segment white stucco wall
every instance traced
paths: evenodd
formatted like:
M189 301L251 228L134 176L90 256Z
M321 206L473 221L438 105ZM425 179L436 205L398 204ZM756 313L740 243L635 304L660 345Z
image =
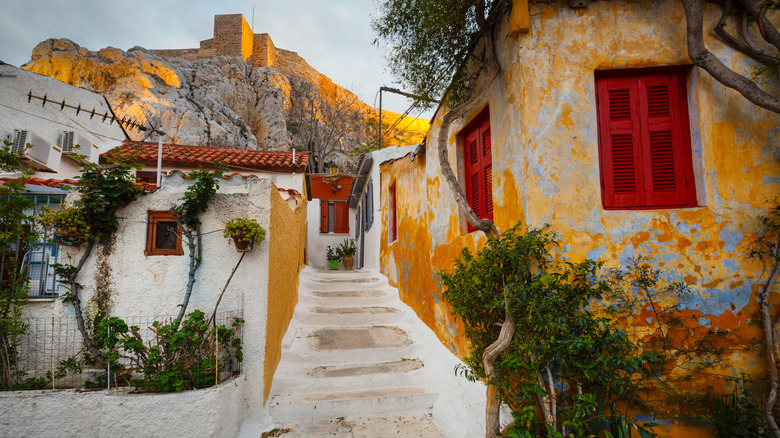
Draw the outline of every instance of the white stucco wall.
M201 214L203 238L203 262L198 271L187 313L199 308L210 316L220 292L240 257L233 244L223 237L222 230L227 221L235 217L255 218L268 232L267 238L244 257L221 301L219 311L244 310L242 375L246 380L246 396L242 398L242 409L257 411L262 410L264 368L268 306L269 251L271 196L284 198L269 179L245 178L237 175L220 181L220 188L206 212ZM166 178L161 190L140 196L138 200L118 212L120 226L114 238L97 246L77 279L85 287L80 294L87 318L95 313L97 305L96 284L103 282L108 293L107 306L111 315L127 318L137 316L150 317L175 316L184 295L188 274L188 248L183 241L184 256L145 256L148 211L166 211L175 205L191 182L184 179L177 172ZM72 305L61 300L43 300L29 303L25 308L25 317L39 321L62 320L73 321L75 313ZM61 258L66 261L69 254L74 265L79 259L81 248L69 248ZM160 408L159 416L174 415L175 411ZM104 410L120 401L102 401ZM288 200L281 208L291 207Z
M385 162L405 157L413 152L417 149L417 145L400 147L396 146L384 148L380 150L372 152L373 162L368 177L373 179L373 190L374 222L371 228L365 235L365 243L364 268L380 271L380 249L381 239L388 237L382 233L381 202L382 198L387 195L381 192L382 185L381 182L380 165ZM361 200L358 209L362 204L366 200Z
M0 393L0 430L0 437L120 437L172 437L179 436L202 437L220 437L237 436L244 412L247 381L242 377L223 383L218 387L200 390L165 394L129 394L107 390L80 392L74 390L7 392Z
M238 173L245 176L255 176L260 179L266 179L272 181L279 189L293 189L303 194L304 193L305 173L298 173L276 172L257 170L245 170L243 169L238 171L230 170L226 174ZM170 174L176 170L180 170L183 168L175 166L163 165L160 170L166 174ZM149 172L156 172L156 166L146 166L140 171ZM184 173L189 173L189 170L185 170Z
M314 268L319 269L330 269L327 257L327 246L335 247L343 243L345 239L354 238L355 234L355 209L349 209L349 233L320 233L320 210L319 199L310 200L307 211L308 229L308 241L307 246L308 264ZM339 262L339 269L344 269L343 265Z
M90 156L91 161L96 161L99 155L120 144L125 138L124 132L117 123L102 122L102 116L90 119L90 113L94 107L96 114L110 113L109 106L101 94L76 87L46 76L22 70L7 64L0 64L0 134L0 141L12 137L15 129L27 130L41 137L48 145L58 147L61 135L65 131L73 131L77 137L74 143L80 143L79 153ZM56 172L36 172L35 177L64 179L73 177L79 173L79 169L73 160L62 154L55 151L50 163ZM29 103L27 95L31 90L34 95L42 97L46 95L49 101L65 102L70 105L81 105L82 110L78 116L75 110L48 103L44 107L41 100L32 99Z

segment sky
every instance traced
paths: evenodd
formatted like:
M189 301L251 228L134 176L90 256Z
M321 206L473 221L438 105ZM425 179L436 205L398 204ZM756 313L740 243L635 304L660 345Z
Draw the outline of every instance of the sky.
M126 50L136 46L153 49L197 48L200 41L213 37L214 15L242 13L255 33L268 33L277 48L298 52L315 69L329 77L336 83L354 92L367 104L378 107L378 92L380 85L399 88L385 68L383 49L372 44L374 37L370 24L376 0L156 0L133 0L121 2L114 0L0 0L0 60L18 67L29 61L34 46L49 38L66 38L92 51L111 46ZM403 114L412 102L400 96L383 92L383 108ZM430 112L409 114L420 117L430 117Z

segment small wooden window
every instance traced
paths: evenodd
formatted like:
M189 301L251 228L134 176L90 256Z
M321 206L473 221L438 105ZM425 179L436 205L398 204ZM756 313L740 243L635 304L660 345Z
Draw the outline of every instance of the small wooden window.
M149 211L148 216L146 256L161 255L183 255L181 235L181 231L171 212L164 212Z
M389 211L391 216L389 219L390 235L390 242L393 242L397 240L398 233L397 229L398 229L397 205L396 192L396 185L394 182L389 189L389 197L390 207Z
M488 219L493 220L493 206L491 137L489 112L486 108L461 132L464 142L464 157L465 191L467 199L475 214L481 219ZM468 232L476 231L474 227L469 223Z
M321 218L320 229L320 233L333 233L344 234L349 233L349 207L347 201L335 201L321 200L320 203Z
M692 166L690 137L684 71L668 71L627 70L597 73L596 80L602 198L604 209L646 209L692 207L696 205L696 194Z

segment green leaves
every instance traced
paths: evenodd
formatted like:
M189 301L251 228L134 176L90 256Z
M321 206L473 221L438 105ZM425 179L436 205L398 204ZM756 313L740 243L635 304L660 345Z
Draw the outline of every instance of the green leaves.
M176 321L167 324L155 321L150 328L156 336L145 343L138 327L128 327L124 321L115 317L103 319L99 325L98 336L102 341L105 351L105 357L112 365L112 370L121 376L133 373L141 373L141 377L131 380L131 384L138 390L149 392L170 392L207 387L214 384L217 370L229 370L230 361L241 362L243 358L241 340L236 334L244 321L240 318L234 318L230 328L224 325L210 329L203 312L198 309L188 315L179 327ZM121 358L127 359L131 365L126 368L117 361Z
M180 198L181 203L173 209L180 216L180 221L189 228L194 228L200 224L199 214L207 209L209 203L219 188L218 180L228 170L228 166L223 163L215 163L213 169L206 169L202 167L192 171L187 177L187 179L194 182L185 192L182 198Z
M386 61L393 76L411 93L427 99L439 100L456 75L465 80L464 75L457 75L467 56L467 49L479 32L478 17L484 16L495 1L476 2L467 0L385 0L379 4L376 14L372 20L372 27L376 35L375 44L383 43L388 45ZM419 105L429 107L431 103L420 100Z

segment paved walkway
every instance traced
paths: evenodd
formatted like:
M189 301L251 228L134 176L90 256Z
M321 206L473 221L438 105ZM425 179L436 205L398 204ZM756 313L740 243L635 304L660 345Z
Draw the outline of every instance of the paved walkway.
M286 438L303 437L442 437L431 421L433 407L439 395L430 384L430 373L426 373L425 350L421 341L410 338L409 332L415 322L405 312L395 290L387 286L386 280L373 273L364 271L319 271L307 269L302 272L299 300L266 406L280 428L291 430L278 436ZM452 373L451 368L441 372Z

